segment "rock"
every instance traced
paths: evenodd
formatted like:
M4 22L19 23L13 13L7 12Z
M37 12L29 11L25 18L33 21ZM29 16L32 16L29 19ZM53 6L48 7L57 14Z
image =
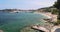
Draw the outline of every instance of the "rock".
M0 32L3 32L3 30L0 30Z

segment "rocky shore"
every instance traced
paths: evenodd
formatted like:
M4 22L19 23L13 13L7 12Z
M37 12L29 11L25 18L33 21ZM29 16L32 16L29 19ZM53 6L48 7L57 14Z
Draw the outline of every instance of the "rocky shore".
M40 14L49 18L44 20L50 20L52 22L56 22L57 20L57 15L55 14L50 13L52 12L33 12L39 14Z
M48 23L51 22L56 22L57 20L57 15L49 13L50 12L42 12L44 13L40 12L35 12L33 13L41 14L49 18L45 19L42 19L46 21L46 25L42 26L44 27L37 25L33 26L32 28L39 30L41 30L42 29L42 31L48 32L46 31L51 32L52 32L52 28L54 30L56 29L52 27L55 27L54 24ZM60 27L59 25L58 27ZM43 28L41 28L41 27L42 27ZM45 29L45 30L44 31L44 29ZM40 29L39 29L39 28L40 28Z

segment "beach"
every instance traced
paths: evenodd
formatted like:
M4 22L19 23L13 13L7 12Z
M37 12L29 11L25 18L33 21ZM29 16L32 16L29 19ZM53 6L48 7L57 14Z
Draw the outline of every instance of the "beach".
M56 22L57 20L57 15L53 14L50 12L33 12L36 14L40 14L44 16L48 17L49 20L50 18L52 23L53 21Z

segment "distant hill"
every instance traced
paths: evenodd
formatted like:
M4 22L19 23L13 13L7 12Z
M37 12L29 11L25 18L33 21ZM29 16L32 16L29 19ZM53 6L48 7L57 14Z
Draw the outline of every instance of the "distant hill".
M50 6L52 7L46 7L38 9L36 10L39 12L51 12L53 14L58 14L58 9L54 8L56 7Z
M32 11L43 12L51 12L53 14L58 14L58 11L55 7L51 6L52 7L48 7L40 8L36 10L32 9L33 10L28 10L16 9L6 9L0 10L1 11L5 12L9 12L20 11Z
M7 12L19 11L37 11L35 10L28 10L16 9L2 9L4 10L0 10L0 11Z

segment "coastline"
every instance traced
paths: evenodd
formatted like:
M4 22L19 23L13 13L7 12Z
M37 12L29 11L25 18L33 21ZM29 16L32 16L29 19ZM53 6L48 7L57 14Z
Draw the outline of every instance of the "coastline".
M49 15L52 15L50 13L44 13L44 12L33 12L37 14L40 14L49 18L51 18ZM49 14L49 15L48 15Z
M53 18L51 16L51 15L54 16L54 15L47 13L49 12L44 13L46 12L33 12L36 14L40 14L49 18L49 19ZM49 24L46 25L51 26ZM13 13L13 12L12 11L12 13ZM44 19L43 18L43 20L44 20ZM52 19L52 20L53 20L54 19Z
M51 21L50 22L57 22L57 15L53 14L51 12L49 13L49 12L34 12L35 14L40 14L44 16L48 17L49 20L51 19ZM44 27L50 30L49 31L53 32L52 31L55 31L59 27L60 28L60 26L58 26L56 27L53 24L50 23L49 24L47 24L48 26ZM38 29L39 31L40 29L38 29L38 27L34 29ZM50 21L46 21L46 23ZM44 19L43 19L44 20ZM40 27L40 26L39 26ZM34 27L33 27L34 28ZM42 31L43 31L43 30Z
M44 16L48 17L49 20L51 20L51 22L56 22L57 20L57 15L53 14L50 12L34 12L34 13L43 15Z

